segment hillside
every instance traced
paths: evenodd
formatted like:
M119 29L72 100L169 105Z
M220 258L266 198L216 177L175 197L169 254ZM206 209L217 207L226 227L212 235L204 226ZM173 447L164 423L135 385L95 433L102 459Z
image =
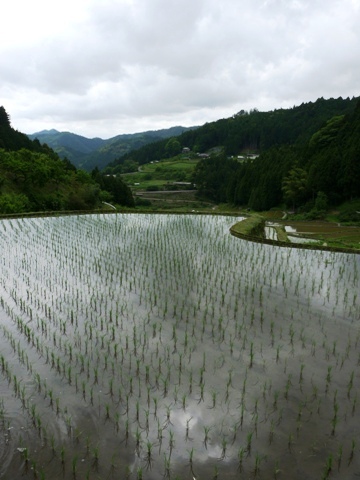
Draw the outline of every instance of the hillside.
M66 159L62 159L48 145L41 145L38 140L31 140L24 134L15 130L11 126L9 116L4 108L0 106L0 213L9 214L27 212L75 210L90 210L101 207L104 201L109 202L114 202L120 205L134 206L134 201L130 189L117 177L107 178L99 173L92 176L82 170L76 168Z
M304 103L290 109L281 109L268 112L260 112L255 109L249 112L241 111L230 118L208 123L194 130L185 132L176 137L179 151L184 147L189 147L191 151L199 153L206 152L213 148L221 146L226 156L236 155L252 152L261 153L272 147L282 145L303 145L310 140L311 136L317 131L332 117L349 113L353 111L357 102L357 98L345 99L340 98L336 99L319 99L315 102ZM124 164L133 162L140 165L153 161L173 156L174 152L169 150L169 140L161 140L161 141L147 145L135 151L130 152L115 161L111 162L106 170L109 173L117 173L122 171Z
M311 135L306 134L307 141L274 146L263 151L258 158L246 163L242 163L224 155L202 160L197 165L194 178L202 195L217 202L226 202L236 205L245 205L255 210L267 210L281 205L285 208L306 214L308 218L320 218L328 206L335 206L346 201L353 201L359 197L360 173L360 101L358 101L354 109L348 113L331 117ZM347 220L359 222L354 202L353 215L350 211Z
M172 128L153 131L149 131L132 134L121 134L106 140L99 138L94 138L90 139L70 132L60 132L54 129L41 131L27 136L32 140L36 139L42 144L46 144L54 150L60 157L69 159L77 168L81 168L89 172L96 167L101 170L109 163L133 150L153 142L179 135L189 129L181 126L171 127Z
M192 180L197 186L200 199L246 207L259 211L278 207L302 213L311 218L321 218L326 208L358 198L360 181L359 166L360 153L358 116L359 98L320 99L315 102L311 102L289 109L281 109L270 112L242 111L230 118L207 124L191 132L186 132L175 138L160 141L129 153L107 167L105 173L118 173L128 164L141 166L149 163L172 157L186 147L191 155L207 152L208 156L200 155ZM352 206L347 216L348 221L358 221L356 212L359 208Z

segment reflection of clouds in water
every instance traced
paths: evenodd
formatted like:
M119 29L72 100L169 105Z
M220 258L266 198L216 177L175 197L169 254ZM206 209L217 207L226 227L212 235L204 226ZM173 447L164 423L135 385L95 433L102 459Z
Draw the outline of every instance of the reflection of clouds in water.
M188 427L190 432L197 425L199 421L202 417L203 410L197 405L194 402L187 406L186 411L182 410L176 410L172 411L171 418L172 423L173 423L175 428L178 427L178 429L185 432L186 428Z
M174 456L178 459L187 459L192 448L195 449L194 461L204 463L210 459L220 459L222 452L222 440L225 433L230 433L230 425L225 425L224 413L221 410L215 409L204 408L204 404L193 401L187 406L186 411L174 409L171 413L171 420L172 424L169 428L176 434L177 442L175 446ZM205 432L205 427L209 429L207 445L204 444ZM227 443L228 452L232 451L231 442L228 438ZM188 441L186 441L186 430L188 426Z
M219 459L221 456L222 450L219 443L214 445L208 445L207 452L207 456L214 459ZM200 456L199 460L201 461L205 461L207 459L205 458L201 458Z

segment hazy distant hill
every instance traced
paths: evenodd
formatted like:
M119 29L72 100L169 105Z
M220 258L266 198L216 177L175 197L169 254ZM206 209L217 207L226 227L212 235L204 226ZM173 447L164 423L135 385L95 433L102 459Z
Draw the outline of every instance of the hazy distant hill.
M100 138L96 138L90 139L73 133L67 132L60 132L54 129L49 130L44 130L33 134L28 136L32 139L38 138L41 143L45 143L49 146L55 150L63 148L78 151L82 153L90 153L100 147L106 141Z
M99 138L94 138L90 139L70 132L60 132L56 130L44 130L27 136L31 139L38 139L41 144L46 144L59 154L63 158L68 158L77 168L81 168L90 171L97 166L101 171L107 164L133 150L153 142L179 135L188 130L196 128L196 127L187 128L178 126L167 129L130 134L121 134L106 140Z

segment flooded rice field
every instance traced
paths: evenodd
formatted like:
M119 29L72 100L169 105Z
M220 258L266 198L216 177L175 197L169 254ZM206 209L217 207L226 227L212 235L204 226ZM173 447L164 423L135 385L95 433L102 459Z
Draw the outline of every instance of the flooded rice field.
M329 240L336 240L344 242L345 246L348 242L359 245L360 233L360 228L355 226L343 226L340 224L326 222L316 220L318 221L310 221L280 222L284 227L291 242L300 243L305 243L321 241L326 243Z
M0 479L184 479L293 479L354 478L360 474L360 348L359 255L282 248L243 241L230 235L229 229L239 218L211 216L117 214L6 220L0 221Z

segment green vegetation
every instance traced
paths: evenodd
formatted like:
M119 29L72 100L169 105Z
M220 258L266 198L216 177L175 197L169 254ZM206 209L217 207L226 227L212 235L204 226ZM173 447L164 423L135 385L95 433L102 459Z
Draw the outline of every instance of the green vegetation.
M340 98L336 99L331 98L327 100L321 98L314 102L305 103L290 109L280 109L268 112L260 112L254 109L249 112L242 110L230 118L208 123L201 127L186 131L175 138L182 148L187 147L193 152L202 153L221 146L225 156L235 156L245 153L262 153L275 146L284 145L303 145L310 141L313 135L326 124L329 119L353 112L357 102L357 98L345 99ZM169 147L169 139L164 139L132 151L112 162L108 166L107 171L113 173L121 172L122 166L125 162L131 160L140 165L172 156L174 155Z
M263 237L264 233L265 220L260 216L253 215L235 224L231 229L232 233L236 235L237 234L243 236L248 236Z
M250 208L257 211L264 211L276 207L292 210L308 219L323 219L329 210L342 203L356 199L360 182L359 149L360 127L358 98L325 100L321 98L314 102L310 102L291 109L281 109L270 112L260 112L255 109L249 112L242 111L230 118L206 124L202 127L186 132L175 138L153 143L131 152L108 165L105 171L115 173L130 165L144 166L170 157L181 148L187 147L192 154L207 153L211 156L199 157L191 181L197 185L199 198L212 202ZM359 222L357 210L349 208L340 221ZM150 171L147 180L161 179ZM133 177L134 183L142 183L141 177ZM153 183L144 187L155 187ZM158 183L159 189L164 184Z
M350 224L358 223L359 221L360 201L360 199L354 199L344 203L338 207L338 215L337 220L345 224Z
M161 130L144 132L132 134L123 134L104 140L100 138L94 138L90 139L70 132L59 132L55 130L43 131L30 135L29 138L33 140L37 139L41 144L45 144L52 148L61 158L68 158L76 167L89 171L97 167L100 171L110 162L128 153L133 150L138 149L147 144L178 135L189 129L181 126ZM133 162L126 162L117 173L125 173L136 170L138 165L130 167Z
M202 201L196 197L195 187L192 181L194 170L198 161L197 156L192 154L188 155L180 154L171 158L142 165L137 172L125 174L122 177L126 184L130 187L134 194L137 207L157 211L161 210L183 212L187 212L204 208L208 210L214 206L212 202L206 201Z
M195 167L198 162L196 159L186 159L182 154L168 159L149 163L141 166L137 172L123 175L124 181L135 190L143 190L150 186L152 187L157 186L160 188L166 187L166 189L176 189L176 183L179 182L191 183ZM182 184L182 188L186 188L186 186Z
M360 101L352 113L331 120L305 143L273 147L261 153L259 157L249 162L241 163L224 155L213 157L210 161L206 159L200 161L195 170L194 180L198 185L201 194L216 201L226 202L236 205L246 205L255 210L261 211L282 205L306 216L307 219L323 219L327 210L344 202L354 201L359 196L360 174ZM354 203L344 214L343 220L359 222L359 217Z
M130 189L125 185L119 177L108 177L96 171L92 176L84 171L76 169L67 159L62 159L52 150L46 146L41 146L38 141L32 141L25 135L12 129L8 115L3 107L0 108L0 213L10 214L28 212L76 210L91 210L101 207L104 202L113 202L120 205L133 206L134 202Z

